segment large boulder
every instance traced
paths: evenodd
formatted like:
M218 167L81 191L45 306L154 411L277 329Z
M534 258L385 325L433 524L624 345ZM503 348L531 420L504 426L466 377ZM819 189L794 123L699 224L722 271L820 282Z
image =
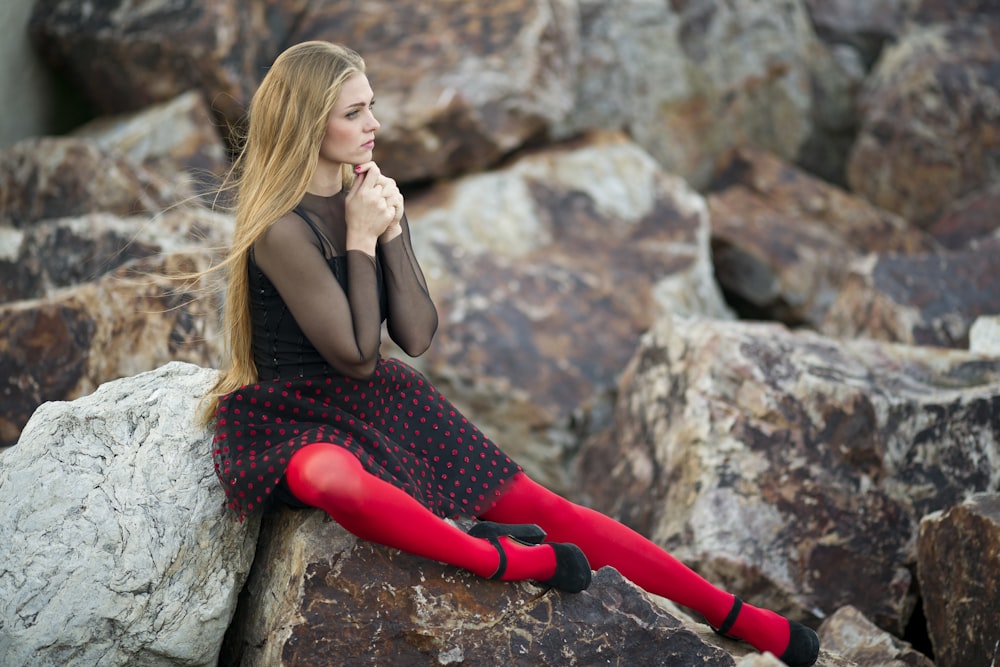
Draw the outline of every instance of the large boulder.
M590 665L611 662L630 665L695 664L721 667L734 665L730 653L704 640L696 625L672 614L609 567L597 572L590 589L574 596L528 583L490 582L461 570L354 538L319 510L283 510L269 516L263 524L259 550L220 664L234 667L398 665ZM748 649L737 645L733 649L736 656Z
M996 289L1000 275L1000 266L996 261L1000 248L1000 236L981 241L963 250L919 255L873 254L857 259L851 264L836 296L828 307L818 328L827 335L845 338L869 338L898 343L967 349L971 325L980 317L1000 313L1000 290Z
M580 460L580 485L590 504L625 520L730 589L803 620L817 621L850 604L884 629L901 637L915 608L917 591L912 576L919 522L927 514L959 503L972 492L1000 490L1000 423L1000 359L965 352L832 339L771 324L664 318L648 335L623 376L613 426L593 436Z
M662 170L648 153L622 134L601 132L520 155L502 168L440 184L407 201L415 248L439 310L441 326L435 343L418 363L464 408L468 406L477 423L539 478L564 491L570 487L564 471L566 455L576 438L570 431L569 418L583 402L593 401L612 388L642 335L661 314L670 312L724 318L731 316L714 279L709 244L710 227L706 201L683 180Z
M849 659L858 667L935 667L934 662L927 656L914 649L910 644L882 630L868 619L855 607L849 605L840 609L824 620L818 632L822 646L827 650Z
M814 87L823 85L823 78L813 78L831 59L814 35L804 3L800 0L780 3L735 3L716 0L658 3L636 0L617 1L587 0L580 1L582 49L573 110L554 130L559 135L594 127L623 128L667 170L683 177L698 189L709 181L717 158L736 146L752 143L787 159L794 158L815 128Z
M211 459L211 432L193 422L197 404L217 376L214 371L175 361L158 369L106 384L78 401L46 403L35 412L16 445L0 454L0 610L0 665L50 667L105 665L109 667L216 666L223 638L254 555L259 522L236 523L228 514Z
M102 114L134 111L196 89L226 128L241 128L246 108L267 67L285 46L316 38L343 43L359 51L366 59L380 102L379 158L387 172L402 181L417 181L476 170L492 164L506 153L539 136L572 107L576 60L580 51L577 6L572 0L519 0L498 5L455 1L431 4L417 0L369 1L361 12L353 3L273 2L259 12L247 11L239 0L173 0L139 8L128 2L106 2L88 7L72 0L39 0L30 27L41 52L53 67L74 79Z

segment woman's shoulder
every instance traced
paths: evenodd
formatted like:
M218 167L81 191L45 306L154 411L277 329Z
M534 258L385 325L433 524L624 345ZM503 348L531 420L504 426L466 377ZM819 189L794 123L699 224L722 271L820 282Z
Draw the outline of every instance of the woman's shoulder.
M306 218L293 211L289 211L276 220L263 232L255 245L259 247L264 246L282 247L288 245L300 245L305 242L316 247L321 241L316 230Z

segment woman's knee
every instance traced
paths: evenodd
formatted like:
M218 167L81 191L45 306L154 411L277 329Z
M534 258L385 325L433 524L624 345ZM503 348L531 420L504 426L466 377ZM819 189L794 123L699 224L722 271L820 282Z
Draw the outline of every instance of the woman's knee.
M293 455L286 471L286 479L289 489L300 501L318 507L329 509L331 505L335 505L342 511L354 511L363 500L360 476L365 473L356 457L342 447L323 443L318 443L305 446Z

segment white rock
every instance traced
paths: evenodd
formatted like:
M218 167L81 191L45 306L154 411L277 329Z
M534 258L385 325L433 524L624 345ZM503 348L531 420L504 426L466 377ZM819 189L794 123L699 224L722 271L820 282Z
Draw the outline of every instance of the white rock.
M979 316L969 330L970 352L992 356L1000 356L1000 314L991 316Z
M0 666L91 666L215 665L241 589L253 559L259 522L237 524L223 507L223 493L213 472L210 431L194 424L197 401L214 381L215 371L173 361L156 370L104 384L93 394L75 401L47 403L38 408L24 430L18 444L0 454L0 632Z

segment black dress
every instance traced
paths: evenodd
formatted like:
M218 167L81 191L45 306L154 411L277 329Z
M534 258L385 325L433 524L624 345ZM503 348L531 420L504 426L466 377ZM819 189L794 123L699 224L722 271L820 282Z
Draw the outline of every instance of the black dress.
M307 338L271 280L259 269L252 252L249 267L255 360L260 380L220 398L213 449L214 468L225 490L228 503L238 519L277 500L297 504L283 482L287 465L294 452L311 443L329 443L350 450L369 472L407 492L427 508L442 517L477 517L493 507L505 485L521 468L473 425L418 371L400 359L377 359L372 375L363 379L347 376L330 365ZM386 247L380 246L374 279L379 295L380 321L388 309L384 274L386 262L411 263L421 289L427 292L410 248L408 226L403 236ZM311 202L309 195L297 213L315 235L319 251L332 245L309 218L316 213L308 205L325 212L330 201ZM346 254L333 254L323 259L346 295L351 275Z

